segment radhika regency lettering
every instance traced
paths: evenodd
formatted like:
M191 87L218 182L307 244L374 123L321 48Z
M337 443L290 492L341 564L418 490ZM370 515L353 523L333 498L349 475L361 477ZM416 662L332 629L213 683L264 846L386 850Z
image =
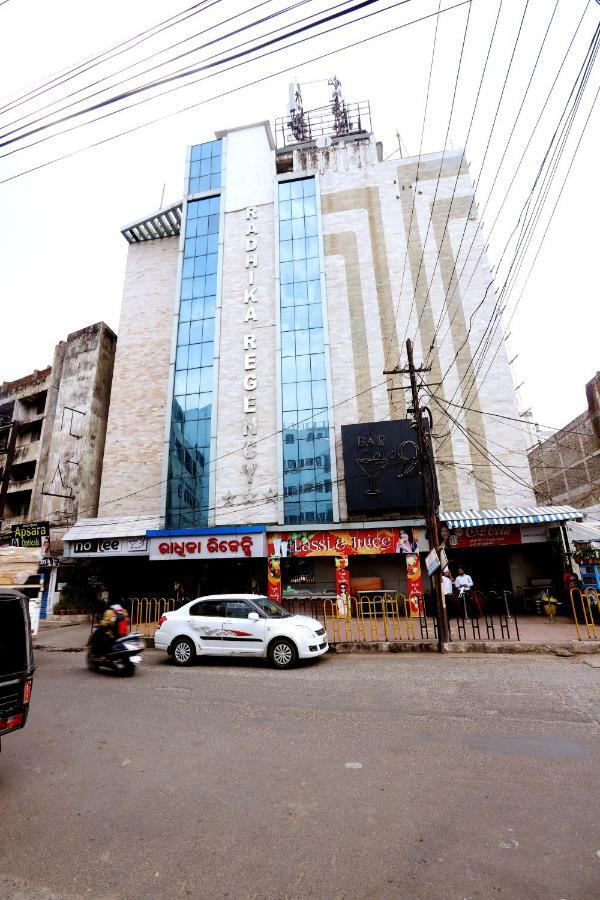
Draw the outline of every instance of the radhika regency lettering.
M257 468L257 451L255 438L257 434L257 394L258 378L256 373L257 365L257 336L256 331L257 313L256 304L259 300L258 287L255 283L255 272L258 265L258 229L257 224L258 212L256 207L251 206L246 209L245 252L245 265L248 277L244 295L245 314L244 321L249 326L243 337L244 368L243 383L243 405L244 419L242 427L242 436L244 440L242 471L247 483L246 502L251 502L253 498L252 486Z

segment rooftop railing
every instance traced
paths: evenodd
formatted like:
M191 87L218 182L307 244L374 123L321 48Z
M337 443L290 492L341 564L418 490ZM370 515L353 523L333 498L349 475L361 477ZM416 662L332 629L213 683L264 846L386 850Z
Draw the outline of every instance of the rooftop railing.
M277 118L275 122L276 143L279 149L290 145L314 142L320 137L329 137L333 138L362 133L367 134L371 132L371 117L369 101L365 100L354 103L344 103L335 108L329 105Z

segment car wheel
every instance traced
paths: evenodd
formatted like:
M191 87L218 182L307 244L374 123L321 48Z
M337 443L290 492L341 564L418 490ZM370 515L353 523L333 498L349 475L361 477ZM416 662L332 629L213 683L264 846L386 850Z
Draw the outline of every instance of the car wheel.
M173 641L171 647L172 657L176 665L181 666L187 666L192 664L196 657L196 650L192 641L185 637L179 637Z
M283 638L277 638L270 644L268 654L271 665L281 669L294 667L298 661L298 652L295 646L290 640Z

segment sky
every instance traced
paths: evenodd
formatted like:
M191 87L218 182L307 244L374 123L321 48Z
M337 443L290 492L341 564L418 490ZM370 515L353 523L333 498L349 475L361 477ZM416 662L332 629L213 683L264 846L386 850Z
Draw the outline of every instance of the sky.
M327 77L339 76L346 101L370 100L374 131L387 156L397 151L399 131L405 156L442 150L465 146L498 286L503 282L511 255L509 237L513 233L600 16L600 5L592 0L474 0L442 15L427 20L398 29L399 25L455 5L459 0L380 0L353 16L378 13L365 20L225 72L213 70L210 77L154 99L159 88L125 102L151 98L137 107L90 123L91 119L119 108L112 106L60 126L88 125L27 148L22 145L51 136L52 129L0 148L0 299L1 306L0 383L51 364L54 345L72 331L102 319L117 332L127 249L121 227L181 197L186 145L212 139L215 130L286 114L289 81L302 83L305 109L328 102ZM591 109L600 84L600 63L595 64L520 276L509 295L505 318L510 356L522 410L530 407L537 422L560 428L586 408L585 385L599 368L598 205L597 149L600 137L600 99ZM292 0L270 0L261 4L229 0L207 0L206 8L181 23L39 96L21 100L24 93L75 64L96 55L192 6L191 0L103 0L103 4L85 4L77 0L9 0L0 7L0 108L20 98L19 106L0 110L0 144L12 129L104 88L90 103L211 56L275 28L331 8L337 0L294 0L295 10L141 76L142 70L286 7ZM520 297L521 290L590 109L591 115L537 261ZM113 135L193 104L195 108L114 140ZM582 15L583 19L536 131L532 130ZM500 2L501 10L483 85L475 106L482 71ZM102 141L100 145L48 166L50 160ZM554 15L531 84L527 88L548 24ZM521 32L500 106L500 98L521 22ZM389 32L352 49L347 45L384 31ZM157 52L196 33L198 37L164 53ZM434 38L436 44L428 96L427 91Z

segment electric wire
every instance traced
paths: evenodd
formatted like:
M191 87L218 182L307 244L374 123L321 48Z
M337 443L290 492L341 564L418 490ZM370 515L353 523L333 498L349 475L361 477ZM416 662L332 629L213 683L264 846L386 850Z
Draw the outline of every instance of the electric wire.
M553 21L558 7L560 0L556 0L556 2L547 26L537 55L518 109L517 114L509 135L506 141L502 156L496 168L496 172L491 186L489 190L485 206L479 218L479 222L483 221L484 214L496 184L523 109L530 89ZM444 316L444 310L449 316L449 300L447 300L441 312L431 340L429 350L424 365L428 365L432 353L435 346L435 341L440 329ZM469 209L465 219L465 224L461 238L461 242L454 260L452 271L449 280L449 284L452 284L452 279L455 273L461 247L475 201L475 195L474 192ZM452 202L454 198L458 182L459 174L457 175L446 222L445 233L448 226ZM464 143L465 148L467 147L475 112L475 108ZM458 312L458 308L452 317L453 318L449 318L449 327L444 336L446 336ZM493 34L492 35L492 43L494 36L496 27L502 6L502 1L499 7ZM481 88L483 77L489 56L489 50L480 84L479 91ZM435 269L439 261L441 253L441 244L437 256ZM426 300L428 299L433 280L432 276ZM469 334L474 315L472 313L469 328ZM478 91L475 107L476 108L479 95ZM455 288L452 294L453 298L457 288ZM479 182L481 179L481 171L480 173ZM466 150L463 153L463 159L465 154ZM479 229L479 223L477 227Z
M441 6L441 0L438 0L438 13L435 22L435 26L426 92L420 139L415 181L409 224L408 234L406 240L407 247L403 267L395 320L397 320L397 313L401 302L410 242L414 212L422 155L424 134L428 109L432 76L434 65ZM387 348L384 359L384 369L387 369L387 361L393 340L397 337L395 325L391 330ZM409 320L412 312L409 312Z
M492 234L508 199L515 181L520 171L525 157L549 102L554 93L554 89L579 31L587 10L589 0L586 0L585 7L560 64L530 135L514 170L510 183L504 192L502 202L487 236ZM469 260L470 255L478 235L482 229L485 214L491 198L491 192L487 198L483 209L478 218L478 222L459 274L456 277L456 271L468 225L470 212L475 204L475 197L473 197L471 208L465 219L465 224L450 276L450 282L454 278L455 282L451 293L446 302L446 307L450 305L459 286ZM463 292L466 293L477 270L479 264L487 248L486 244L479 254ZM450 318L443 336L438 343L439 347L445 342L458 311L458 306L454 315Z
M487 459L492 466L498 470L501 474L529 491L533 491L532 484L521 478L510 471L507 466L484 445L480 443L473 436L472 429L468 429L464 428L457 418L452 415L448 410L444 411L436 396L433 393L431 396L434 401L472 446L480 455Z
M143 42L169 28L177 25L201 11L207 6L211 7L222 0L202 0L166 19L137 34L94 56L88 57L72 66L52 74L41 84L32 87L19 96L0 106L0 114L28 102L45 93L52 90L116 56L129 51ZM131 47L124 46L136 40Z
M60 162L138 131L211 102L279 76L286 72L294 71L300 67L320 61L334 54L347 51L405 28L437 16L435 12L389 28L377 33L310 58L279 69L273 72L219 93L174 111L162 115L72 151L65 153L0 180L0 184L7 183ZM471 2L471 0L461 0L453 5L442 9L440 15L451 12ZM323 33L339 29L349 23L344 23ZM302 43L309 38L305 38L295 44ZM237 68L241 63L229 68ZM394 7L388 7L384 12ZM262 56L272 55L268 53Z
M154 488L159 487L172 479L168 478L160 481L151 483L139 489L102 502L103 507L119 502L144 493ZM215 464L219 461L239 452L244 448L241 445L215 458L210 465L208 475L214 475L221 467ZM361 395L385 384L385 380L375 385L371 386L356 394L338 401L328 408L328 412L339 406L342 406ZM263 500L256 504L249 505L237 504L246 512L255 508L259 508L272 501ZM439 459L445 466L454 465L461 467L469 467L477 464L460 463L455 460L450 460ZM255 443L259 443L270 439L282 433L285 429L281 428L272 433L257 439ZM73 515L68 514L63 511L58 511L51 515L56 515L61 522L66 518L73 518ZM77 511L79 518L83 512L97 511L97 504L88 507L84 507ZM103 517L103 524L120 524L123 519L117 518L107 522L105 517ZM305 424L314 420L312 415L301 420L298 420L297 425ZM213 511L223 508L223 504L218 504L213 507L209 507L207 511ZM332 484L341 484L344 480L343 476L332 481ZM485 414L499 418L512 418L493 413L487 413ZM332 453L339 447L341 443L339 439L336 439ZM277 493L276 499L280 499L286 495ZM269 479L269 482L261 482L260 486L264 486L273 479ZM420 388L426 388L426 385L421 384ZM461 408L459 404L450 404ZM508 464L501 464L509 468ZM450 401L442 401L445 404ZM552 426L540 426L549 428ZM445 414L443 408L441 413ZM449 414L447 418L451 418ZM435 400L439 399L434 397Z
M344 402L348 402L348 400L344 400L346 401L342 401ZM115 502L117 501L113 501L111 502ZM459 4L462 5L464 4ZM369 390L371 389L370 387ZM588 118L589 118L589 117L588 116ZM563 184L563 186L564 186L564 185ZM385 382L384 381L384 383L385 383ZM350 398L349 397L349 399L350 399Z
M445 238L447 232L452 208L466 150L464 148L457 166L457 172L441 239L439 243L437 256L415 330L415 337L420 331L421 321L426 309ZM415 301L420 276L424 259L426 246L435 206L446 149L452 115L451 111L444 147L444 151L436 183L434 196L431 206L426 236L423 242L417 277L413 289L413 299L409 313L403 338L400 348L401 352L407 337L412 311ZM466 148L475 117L484 80L496 33L503 2L500 0L494 25L482 71L464 146ZM399 312L399 303L396 309L396 320ZM429 364L427 359L423 365ZM432 342L435 338L435 333Z
M219 71L202 77L186 84L176 86L166 90L154 96L145 98L129 105L112 111L99 116L84 123L77 124L61 130L55 134L47 136L31 142L15 149L4 154L0 154L0 158L8 157L16 153L30 148L46 141L94 123L122 112L132 109L145 103L158 99L163 96L204 81L217 75L221 75L225 72L238 68L243 65L247 65L248 60L228 67ZM317 35L310 35L285 47L269 51L250 61L253 62L262 59L289 47L297 45L321 36L330 32L378 14L383 13L398 6L403 5L413 0L399 0L393 5L358 18L326 30ZM223 64L224 59L217 59L220 54L216 54L208 58L218 60L211 64L206 65L200 68L209 69ZM254 42L252 40L243 42L236 46L241 47ZM247 54L255 51L256 47L248 49ZM304 21L313 16L311 15L298 21ZM272 34L282 29L276 29L268 34ZM308 27L312 28L317 23L313 23ZM369 0L369 2L379 2L379 0ZM289 35L283 35L280 39L284 39ZM170 114L161 118L170 118ZM234 56L245 55L243 54L237 54ZM50 123L49 128L55 123ZM465 2L470 2L470 0L465 0ZM331 7L332 10L337 7ZM256 83L262 79L258 79ZM137 129L129 129L132 131ZM348 0L343 1L348 3ZM0 144L0 147L4 145Z
M443 167L446 156L446 152L455 104L465 46L469 25L472 6L469 6L461 48L455 81L453 94L446 132L443 144L444 147L437 177L425 236L417 274L413 284L413 299L407 320L407 328L418 291L419 280L421 275L427 242L433 218L433 213L440 184ZM423 307L419 317L416 331L418 332L423 314L426 308L427 297L423 303ZM402 353L402 348L406 337L406 332L403 341L398 348ZM399 304L395 313L399 312ZM406 254L408 257L408 243ZM459 176L457 174L456 185ZM449 220L450 210L447 216Z
M552 149L560 130L560 124L564 118L567 105L575 92L577 109L594 61L600 32L600 26L596 31L581 69L561 115L558 125L552 137L548 148L540 166L528 198L521 212L517 225L509 237L501 258L502 259L516 231L520 225L523 233L523 226L528 223L527 212L537 185L549 156L552 161ZM470 391L476 382L477 376L496 330L499 323L499 314L508 283L517 261L517 254L522 250L522 242L520 242L513 256L505 281L496 301L488 322L477 347L472 355L473 365L460 379L452 398L453 401L458 393L462 389L466 379L471 381L470 387L465 391L465 403ZM450 370L465 342L456 352L453 362L447 368L442 379L442 383ZM569 129L575 116L568 116L565 122ZM582 90L575 90L580 78ZM560 154L564 148L564 143L559 142ZM481 358L475 363L478 354ZM556 170L556 165L553 170L553 175ZM522 221L525 214L525 223Z
M272 46L297 35L313 29L319 26L346 16L377 3L382 0L360 0L351 7L333 12L318 19L314 22L295 28L283 35L264 40L250 48L226 55L222 59L189 68L177 73L162 77L122 92L81 109L58 118L50 122L25 131L17 137L8 138L4 135L0 135L0 147L5 147L60 124L96 111L142 93L189 77L194 74L227 63ZM397 6L412 0L402 0Z
M315 0L297 0L299 1L269 14L190 49L174 57L155 64L116 83L107 86L54 110L10 131L3 131L2 138L6 137L40 122L63 111L100 95L133 79L137 79L150 72L170 64L188 55L204 49L294 10ZM97 80L76 90L57 100L2 126L5 129L60 102L140 65L145 61L152 59L202 35L202 36L245 15L244 11L206 28L199 32L153 53ZM264 0L253 8L253 12L265 5L271 4L274 0ZM333 9L348 4L352 0L345 0L328 9ZM172 75L185 71L184 67L168 74ZM301 21L319 14L315 12ZM240 43L237 47L245 45Z
M471 383L466 392L467 398L474 386L484 360L491 347L494 336L501 322L501 315L506 306L511 287L521 267L543 208L560 161L586 86L600 46L600 24L593 40L594 45L584 74L578 89L572 109L570 110L555 148L550 156L550 165L542 182L541 193L536 200L531 219L525 218L507 275L495 305L488 329L480 359L471 376ZM581 137L589 120L588 116ZM526 205L531 202L533 191ZM548 156L548 152L542 164L543 166ZM525 250L522 249L526 240ZM552 140L556 137L557 130Z
M458 409L476 412L480 412L483 415L508 421L518 423L522 426L529 425L543 429L556 432L562 432L563 428L546 425L534 420L524 420L521 418L513 417L502 414L486 411L481 411L477 409L453 402L444 398L436 398L442 402ZM566 433L589 437L591 432L580 431L577 429L567 429ZM427 385L422 385L425 389Z
M484 152L480 169L480 178L486 162L503 100L522 32L525 19L529 6L530 0L525 0L525 2L518 29L501 90L495 111ZM447 309L450 302L448 298L445 305ZM465 219L467 224L469 220L470 212ZM460 251L460 246L455 258L458 259L458 255ZM471 205L471 210L474 203L474 195ZM458 278L455 285L458 286Z
M508 321L507 326L511 323L519 303L522 298L530 276L534 268L553 220L557 208L563 193L565 186L590 119L600 92L600 87L595 96L573 154L559 193L557 197L528 273L522 290L514 306ZM482 379L481 383L483 383L487 377L498 352L498 347Z

